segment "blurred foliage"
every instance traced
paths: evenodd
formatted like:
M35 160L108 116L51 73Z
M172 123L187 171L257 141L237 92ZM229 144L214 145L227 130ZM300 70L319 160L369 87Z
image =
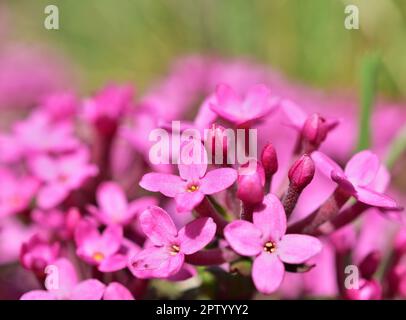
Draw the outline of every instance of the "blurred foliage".
M315 86L352 88L359 87L358 72L363 55L371 51L381 54L384 70L378 86L387 94L394 96L406 96L406 1L402 0L201 0L37 0L3 0L11 9L13 26L11 30L13 39L22 39L36 43L48 43L66 53L83 69L86 81L84 90L92 89L108 81L119 80L136 82L138 87L145 88L153 79L162 74L173 59L186 54L207 53L229 57L246 57L272 66L291 77ZM52 3L58 5L60 13L60 30L47 31L43 26L45 6ZM346 4L357 4L360 10L360 30L345 30L344 25Z

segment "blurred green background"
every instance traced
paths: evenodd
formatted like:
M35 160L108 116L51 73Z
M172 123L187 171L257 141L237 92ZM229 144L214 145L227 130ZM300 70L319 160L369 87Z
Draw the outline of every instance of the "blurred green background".
M81 90L92 90L109 81L132 81L140 88L146 88L154 79L163 74L172 60L185 54L207 53L228 57L244 57L271 66L292 78L316 87L333 88L359 88L359 70L362 58L369 52L378 52L385 66L380 74L379 89L389 96L399 98L406 98L406 1L400 0L197 0L6 0L6 4L11 14L8 38L36 44L40 43L56 48L70 58L83 73L84 83ZM360 30L348 30L344 28L344 9L347 4L356 4L360 11ZM46 30L43 25L45 16L44 9L49 3L59 6L60 30Z

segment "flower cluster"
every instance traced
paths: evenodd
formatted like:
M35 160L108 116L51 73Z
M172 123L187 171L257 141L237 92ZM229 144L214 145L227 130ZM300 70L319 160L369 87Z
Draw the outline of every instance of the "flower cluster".
M242 62L226 62L210 58L192 57L181 60L167 76L139 98L135 98L133 87L126 85L109 85L93 95L82 99L69 92L56 92L47 96L23 118L11 122L0 132L0 267L19 261L25 272L15 268L15 277L24 277L24 282L10 278L10 292L25 300L84 299L101 300L167 297L220 298L255 298L261 295L283 298L320 297L356 299L406 298L406 229L402 212L402 193L390 183L391 172L381 161L391 140L405 122L405 114L398 108L378 106L372 125L378 124L372 149L354 152L356 125L351 104L333 94L326 100L310 90L290 84L266 69ZM176 162L158 163L150 161L150 152L155 144L150 134L155 129L168 129L172 121L180 121L179 133L169 129L168 136L194 131L207 133L196 138L189 136L178 143L171 142L162 149ZM243 162L235 161L232 137L242 140ZM356 268L358 277L353 282L346 279L348 265ZM391 123L387 123L388 114L395 114ZM219 161L208 161L214 154ZM247 135L236 135L239 129ZM254 137L247 133L254 129Z

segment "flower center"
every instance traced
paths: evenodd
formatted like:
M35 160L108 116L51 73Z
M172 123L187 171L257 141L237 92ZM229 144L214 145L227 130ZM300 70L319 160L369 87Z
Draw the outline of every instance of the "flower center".
M97 262L102 262L100 261L104 260L105 257L103 253L99 252L95 252L93 255L93 259Z
M170 248L170 254L173 255L177 255L180 251L180 247L177 245L172 245Z
M269 253L273 253L276 249L276 247L275 243L274 243L270 241L266 243L265 243L264 247L264 251Z
M199 186L195 184L191 184L193 185L189 185L187 189L188 192L194 192L198 190L199 188Z

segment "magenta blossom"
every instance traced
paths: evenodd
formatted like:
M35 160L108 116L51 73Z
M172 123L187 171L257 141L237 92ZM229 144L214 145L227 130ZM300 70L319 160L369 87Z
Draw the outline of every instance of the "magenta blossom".
M40 188L37 200L40 207L44 209L49 209L59 204L66 199L70 192L79 188L85 181L87 179L96 175L98 171L96 166L88 163L89 156L85 148L72 154L62 156L54 158L49 156L38 156L33 158L30 162L30 166L35 176L43 182L43 184Z
M261 292L265 294L270 294L279 288L284 276L285 270L283 262L290 264L300 264L306 261L320 252L322 247L321 243L317 238L305 235L295 234L285 234L287 222L285 212L281 203L277 197L272 194L268 194L264 199L263 206L255 210L253 216L253 223L241 220L235 221L228 224L224 230L224 234L226 239L232 248L238 253L244 256L254 256L252 275L255 286Z
M20 212L28 208L38 188L38 182L33 178L26 176L20 178L15 176L12 172L5 170L0 170L0 218L9 215L15 214Z
M26 293L19 299L24 300L101 300L105 290L105 285L96 279L90 279L80 282L79 281L76 271L72 263L67 258L62 258L55 261L52 266L56 267L48 276L48 286L46 281L47 290L34 290Z
M134 219L136 214L140 213L148 207L157 204L157 200L152 197L142 197L129 203L122 188L117 183L111 182L103 182L98 188L96 195L97 201L99 208L93 206L89 206L89 211L101 222L106 225L116 224L123 225L130 223L132 219Z
M103 299L104 300L134 300L134 298L130 291L124 286L121 284L117 282L111 282L106 288L104 292Z
M266 85L260 84L256 85L250 88L244 99L238 96L236 92L229 86L225 84L219 84L216 89L215 97L216 98L211 105L211 109L223 118L239 126L249 125L252 121L259 120L270 114L276 108L278 101L277 97L272 97L269 90Z
M73 125L69 122L60 122L56 123L44 112L35 112L30 117L23 121L19 122L14 126L14 130L16 141L28 155L39 152L64 152L73 150L79 146L79 142L73 134Z
M381 165L377 156L369 150L365 150L354 155L348 162L344 171L334 161L324 154L320 152L313 152L312 157L317 163L324 174L331 177L336 183L359 201L366 204L373 206L391 209L399 209L397 204L392 198L382 193L386 187L387 181L381 181L387 179L387 175L385 167Z
M36 234L21 246L20 260L23 267L29 270L31 270L39 276L43 276L46 266L54 262L58 257L60 249L60 246L58 242L51 244L49 243Z
M204 159L201 161L196 161L189 164L179 163L178 166L180 176L170 174L158 173L149 173L143 176L140 182L140 186L149 191L160 192L168 197L174 197L177 205L177 212L187 212L193 210L203 199L205 195L210 195L226 189L232 185L237 180L237 171L231 168L224 168L216 169L206 172L207 168L207 155L205 150L202 145L198 143L202 149L200 153Z
M184 264L185 256L195 253L203 248L213 240L216 230L216 225L211 218L199 218L189 223L178 231L168 213L159 207L154 206L140 214L140 221L141 227L148 238L154 245L146 248L130 259L129 268L134 275L139 278L166 278L175 275L180 271Z
M75 231L75 240L77 247L77 255L89 264L97 266L99 271L104 272L111 272L123 269L127 264L127 254L119 252L123 242L123 230L120 226L114 225L108 226L101 234L98 230L95 224L89 220L83 220L78 225Z

